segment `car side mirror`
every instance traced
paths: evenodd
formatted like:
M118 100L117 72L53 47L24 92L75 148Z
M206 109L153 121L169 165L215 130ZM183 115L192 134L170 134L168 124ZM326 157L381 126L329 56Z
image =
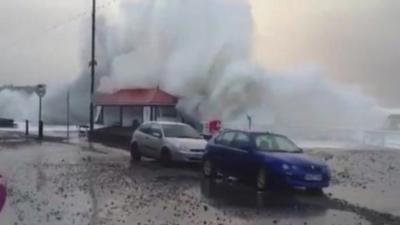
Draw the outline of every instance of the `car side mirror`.
M299 148L299 151L300 153L304 153L304 150L301 148Z
M157 132L153 132L152 135L153 136L159 138L163 137L162 136L161 133Z

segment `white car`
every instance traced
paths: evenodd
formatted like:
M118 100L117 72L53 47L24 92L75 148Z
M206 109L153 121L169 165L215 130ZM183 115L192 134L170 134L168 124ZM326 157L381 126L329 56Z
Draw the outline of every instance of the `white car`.
M131 142L131 161L140 161L142 156L144 156L160 160L163 164L168 165L171 161L188 162L201 162L205 149L207 143L199 133L189 125L182 123L153 121L155 122L144 122L133 134Z

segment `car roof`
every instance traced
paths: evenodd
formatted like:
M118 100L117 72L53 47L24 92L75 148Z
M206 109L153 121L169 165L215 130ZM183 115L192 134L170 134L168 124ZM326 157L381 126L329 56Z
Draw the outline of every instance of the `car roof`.
M224 132L229 132L227 131L236 132L241 132L249 134L267 134L279 136L283 136L287 137L284 135L280 134L267 131L254 131L248 130L234 129L226 128L222 130L221 133Z
M149 122L145 122L141 125L150 124L168 125L183 125L188 126L188 124L183 123L179 122L167 121L147 121Z

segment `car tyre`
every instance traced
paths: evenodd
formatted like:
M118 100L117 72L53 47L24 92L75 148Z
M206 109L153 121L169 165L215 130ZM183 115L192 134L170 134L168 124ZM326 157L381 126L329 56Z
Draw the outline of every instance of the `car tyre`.
M134 142L131 146L131 162L135 162L136 160L136 162L140 161L142 156L140 152L137 144L135 143Z
M165 148L164 148L161 153L161 155L160 160L163 165L167 167L171 165L172 160L171 159L171 154L169 150Z
M214 165L210 159L205 159L207 160L204 160L202 169L203 171L203 175L206 177L215 177L216 175L216 170Z
M256 186L258 190L262 191L266 190L269 185L269 180L268 171L264 168L260 168L257 174L256 181Z

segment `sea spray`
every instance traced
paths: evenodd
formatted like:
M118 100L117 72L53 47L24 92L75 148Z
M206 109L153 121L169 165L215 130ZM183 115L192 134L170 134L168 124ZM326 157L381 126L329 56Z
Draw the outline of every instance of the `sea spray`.
M374 127L382 115L373 100L365 97L360 92L334 84L325 78L324 71L294 71L288 74L272 74L251 61L253 26L250 4L245 0L172 0L167 2L163 0L122 0L118 7L105 11L98 16L97 55L96 85L98 91L111 92L121 89L142 87L153 88L158 87L181 98L178 107L194 118L200 120L218 117L227 122L243 121L249 113L252 117L253 123L266 124L277 124L281 126L304 126ZM89 55L86 46L83 50L82 61L83 69L80 78L72 84L68 84L63 87L54 88L44 99L44 120L49 123L63 123L66 117L65 98L68 85L71 92L71 120L75 123L84 123L88 121L89 102L89 89L90 78L87 63ZM0 95L0 116L9 116L21 119L36 117L35 106L31 97L2 91Z

